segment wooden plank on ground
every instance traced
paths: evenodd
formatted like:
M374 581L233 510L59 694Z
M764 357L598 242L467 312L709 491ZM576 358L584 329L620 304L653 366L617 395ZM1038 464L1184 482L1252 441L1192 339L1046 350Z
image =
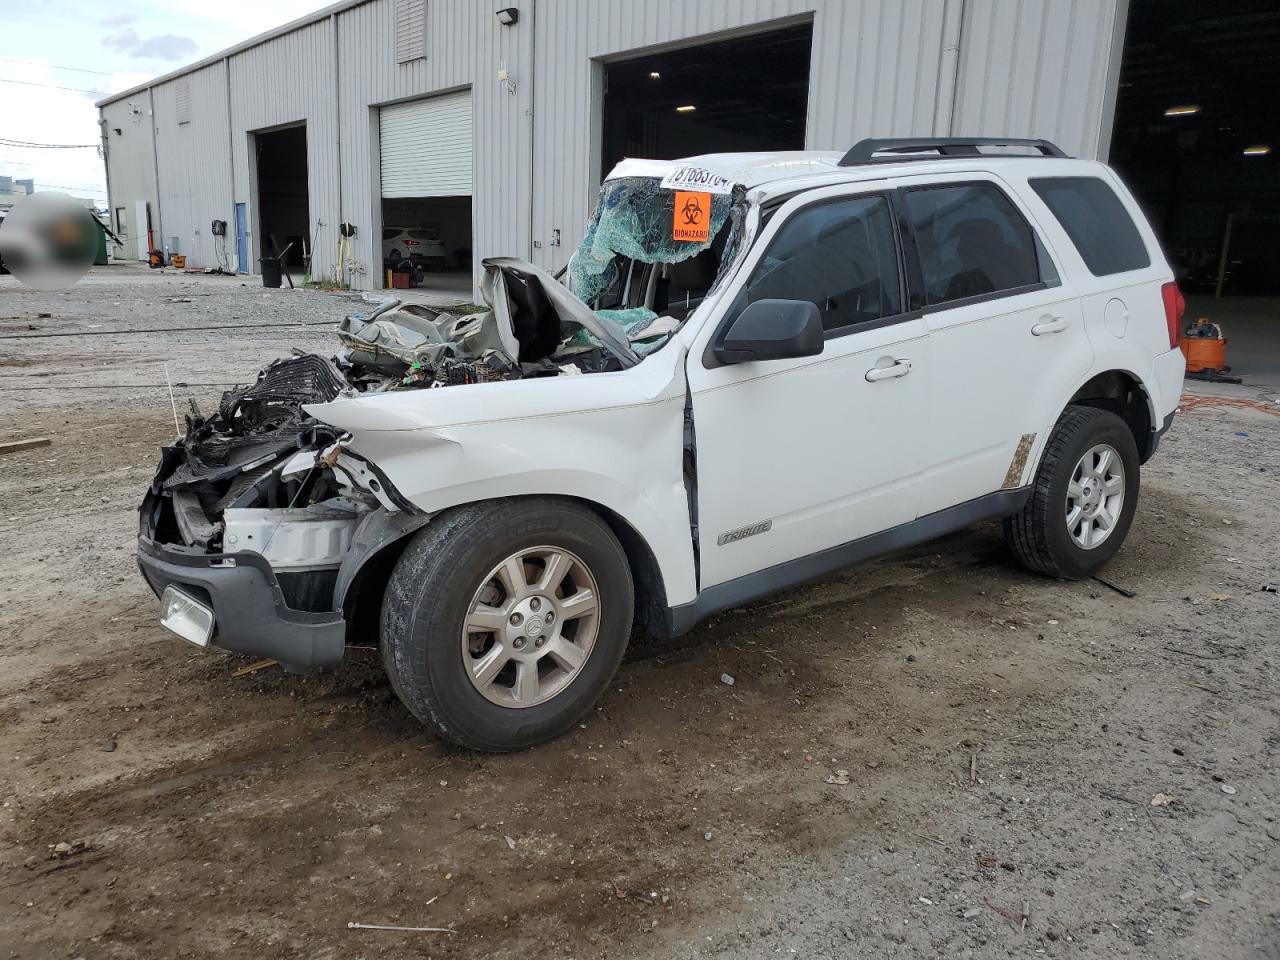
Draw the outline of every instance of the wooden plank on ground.
M28 449L51 445L51 439L47 437L35 437L18 440L6 441L0 441L0 455L16 452Z

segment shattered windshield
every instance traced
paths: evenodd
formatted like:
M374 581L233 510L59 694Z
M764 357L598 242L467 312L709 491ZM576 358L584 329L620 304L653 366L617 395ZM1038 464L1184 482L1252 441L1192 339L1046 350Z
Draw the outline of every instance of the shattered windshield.
M595 210L584 237L569 263L568 286L578 298L589 304L619 280L619 271L627 269L627 260L648 264L677 264L709 251L719 237L728 219L732 203L730 195L676 191L661 187L658 178L632 177L608 181L602 186Z
M622 177L605 182L585 234L568 265L565 282L576 298L589 305L601 319L621 324L635 352L641 357L661 347L713 288L724 267L734 259L739 243L746 209L741 187L728 194L665 188L657 177Z

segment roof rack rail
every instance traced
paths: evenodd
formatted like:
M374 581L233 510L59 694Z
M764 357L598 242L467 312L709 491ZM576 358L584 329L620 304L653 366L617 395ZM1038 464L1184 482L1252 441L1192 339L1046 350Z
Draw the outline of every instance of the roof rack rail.
M997 137L962 137L958 138L923 138L865 139L852 146L839 162L839 166L851 166L863 164L900 161L906 159L934 159L929 157L899 156L893 154L908 154L936 150L938 158L970 157L981 156L978 146L1012 146L1035 148L1042 156L1064 158L1069 156L1052 142L1040 139L1007 138Z

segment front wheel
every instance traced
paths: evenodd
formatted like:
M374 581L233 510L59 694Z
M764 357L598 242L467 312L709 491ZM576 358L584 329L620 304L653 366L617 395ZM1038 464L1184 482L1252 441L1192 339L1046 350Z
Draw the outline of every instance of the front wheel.
M630 568L617 536L594 513L571 502L547 497L474 503L440 515L417 534L398 560L387 587L382 610L383 661L396 692L414 715L450 740L473 749L498 752L523 748L553 738L571 727L595 704L620 665L631 629L634 599Z
M1020 512L1004 520L1005 541L1022 564L1035 572L1065 579L1085 579L1097 573L1120 549L1131 524L1138 499L1140 476L1136 443L1128 425L1112 412L1090 407L1070 406L1055 426L1038 468L1030 497Z

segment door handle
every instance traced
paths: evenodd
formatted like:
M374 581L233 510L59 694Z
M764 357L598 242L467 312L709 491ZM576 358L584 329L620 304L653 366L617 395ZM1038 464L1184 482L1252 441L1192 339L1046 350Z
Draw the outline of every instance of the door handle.
M869 382L875 382L903 377L911 371L913 365L909 359L897 359L893 364L886 366L877 366L866 372L865 379Z
M1065 317L1053 317L1047 315L1031 327L1031 333L1035 336L1041 336L1060 332L1068 328L1070 324L1070 319Z

